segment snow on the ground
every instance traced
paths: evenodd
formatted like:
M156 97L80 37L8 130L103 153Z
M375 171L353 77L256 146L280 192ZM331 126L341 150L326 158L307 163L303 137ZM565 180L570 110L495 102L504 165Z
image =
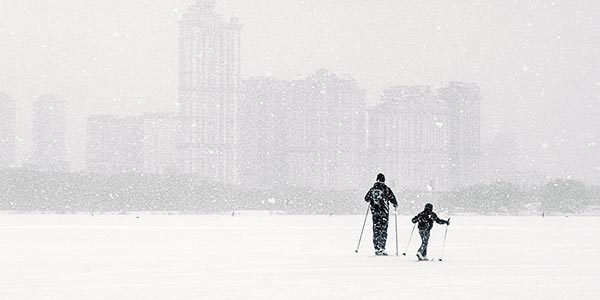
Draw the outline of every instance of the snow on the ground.
M354 253L364 216L271 216L265 215L221 216L111 215L0 215L0 299L76 299L317 299L586 299L600 299L600 217L454 217L449 229L444 262L416 262L414 255L418 242L416 233L407 257L374 257L372 250L369 220L359 254ZM445 226L437 225L432 234L429 256L437 258L440 254ZM401 216L399 220L399 253L403 252L412 227L409 216ZM394 227L392 222L389 233L388 253L395 254Z

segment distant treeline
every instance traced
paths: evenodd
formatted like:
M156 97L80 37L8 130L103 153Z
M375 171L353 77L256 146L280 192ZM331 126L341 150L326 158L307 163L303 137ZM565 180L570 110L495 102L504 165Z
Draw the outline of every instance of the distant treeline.
M265 210L280 211L290 214L363 214L367 206L363 198L370 185L359 191L320 190L276 185L272 189L258 190L235 185L227 185L208 182L187 175L175 174L163 175L121 174L116 175L61 173L49 173L18 169L0 170L0 211L32 212L115 212L158 211L209 214L243 210ZM403 214L416 213L426 201L435 203L437 208L452 213L464 212L487 213L557 212L580 213L591 205L599 205L600 188L587 186L581 182L569 180L555 180L541 187L526 188L503 182L484 185L478 185L448 193L424 193L405 191L395 191L400 204L399 212Z
M227 185L203 181L188 175L175 174L165 175L151 175L128 173L115 175L95 174L49 173L18 169L0 171L0 210L5 211L38 212L92 212L96 211L115 212L142 211L176 211L192 213L219 213L240 210L271 210L297 214L351 214L362 208L364 203L357 200L361 198L359 194L349 191L322 191L290 187L277 186L270 190L254 190L235 185Z
M441 198L441 203L450 211L458 212L495 213L505 213L509 214L524 213L585 213L589 209L600 209L600 186L588 186L582 182L574 180L556 179L540 186L520 186L505 182L499 182L477 185L445 194Z

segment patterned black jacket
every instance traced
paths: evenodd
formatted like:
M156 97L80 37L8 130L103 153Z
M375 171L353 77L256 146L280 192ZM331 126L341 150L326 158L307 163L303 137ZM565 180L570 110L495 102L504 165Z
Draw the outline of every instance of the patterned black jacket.
M389 214L389 204L390 202L396 207L398 204L394 194L391 189L382 182L376 182L373 187L369 190L365 196L365 201L370 203L372 214Z
M439 224L448 224L448 221L444 220L438 218L437 214L430 210L424 210L414 217L412 220L413 224L418 222L418 229L421 230L431 230L433 226L434 221Z

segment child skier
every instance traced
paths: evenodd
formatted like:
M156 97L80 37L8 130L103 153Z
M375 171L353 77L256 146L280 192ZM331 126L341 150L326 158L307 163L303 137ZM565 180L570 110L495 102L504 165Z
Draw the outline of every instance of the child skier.
M433 212L433 206L431 203L427 203L424 210L414 217L412 220L413 224L418 222L418 227L422 242L421 246L418 250L417 255L419 261L428 260L427 255L427 249L428 243L430 236L430 230L432 229L434 221L439 224L445 224L450 225L449 220L443 220L438 218L436 213Z

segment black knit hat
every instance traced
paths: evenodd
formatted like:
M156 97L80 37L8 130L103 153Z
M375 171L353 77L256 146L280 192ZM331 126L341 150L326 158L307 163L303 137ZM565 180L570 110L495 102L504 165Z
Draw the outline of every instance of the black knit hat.
M433 205L431 203L427 203L425 206L425 210L433 210Z
M385 182L385 178L384 174L380 173L377 176L377 181L381 182Z

